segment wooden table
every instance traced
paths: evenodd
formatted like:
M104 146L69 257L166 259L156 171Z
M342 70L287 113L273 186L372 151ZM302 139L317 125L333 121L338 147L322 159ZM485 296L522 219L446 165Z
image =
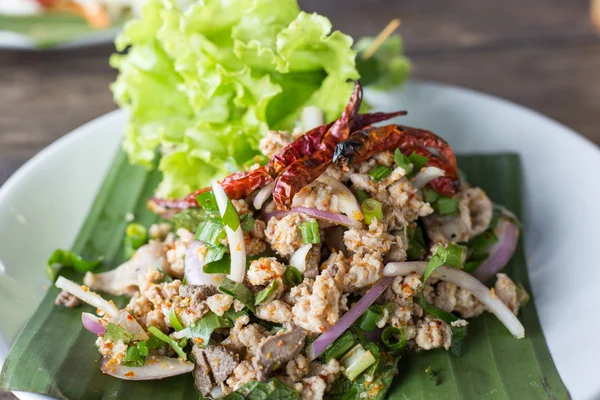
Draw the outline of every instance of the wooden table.
M404 37L406 50L414 65L414 77L458 85L482 91L512 100L545 114L573 128L596 143L600 144L600 42L593 30L588 15L589 0L508 0L497 2L470 0L438 1L408 0L299 0L305 9L329 16L337 29L355 36L375 35L395 16L403 19L400 31ZM28 159L50 143L78 126L115 108L108 86L117 74L107 65L107 58L114 50L110 45L72 51L22 52L0 52L0 185ZM0 394L0 400L13 399L12 394Z

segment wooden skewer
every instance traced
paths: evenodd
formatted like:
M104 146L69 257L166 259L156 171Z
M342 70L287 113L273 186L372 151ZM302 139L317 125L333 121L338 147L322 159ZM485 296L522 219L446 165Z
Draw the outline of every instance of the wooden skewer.
M363 53L363 58L367 59L373 56L377 50L394 31L400 26L401 22L400 18L396 18L391 21L377 36L371 44Z

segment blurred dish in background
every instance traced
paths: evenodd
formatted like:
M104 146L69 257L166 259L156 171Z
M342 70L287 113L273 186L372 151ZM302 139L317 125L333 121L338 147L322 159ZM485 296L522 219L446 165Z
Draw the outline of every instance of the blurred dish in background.
M48 48L82 46L112 41L126 20L139 13L140 8L143 1L135 0L0 0L0 48L39 49Z

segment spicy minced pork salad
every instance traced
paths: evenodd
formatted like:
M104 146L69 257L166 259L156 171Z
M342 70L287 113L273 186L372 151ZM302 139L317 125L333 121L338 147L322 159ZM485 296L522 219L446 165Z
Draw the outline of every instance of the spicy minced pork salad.
M492 312L516 339L524 337L524 329L516 316L528 295L506 275L499 272L509 260L515 248L520 226L511 212L493 204L481 188L471 187L458 170L453 152L445 141L430 131L398 125L372 126L406 112L360 114L362 90L359 81L339 119L304 132L271 131L259 144L264 157L257 157L255 165L180 199L152 198L147 205L164 220L147 228L133 222L127 227L126 240L132 258L112 271L96 274L88 271L81 286L60 276L55 284L63 290L55 303L74 308L81 299L97 308L96 314L82 313L83 326L97 336L95 343L101 356L101 372L124 380L154 380L191 372L202 397L240 399L259 390L263 398L320 399L338 395L383 398L398 370L403 354L442 348L458 354L468 328L468 319ZM94 292L130 296L130 302L123 310ZM482 284L495 278L491 288Z

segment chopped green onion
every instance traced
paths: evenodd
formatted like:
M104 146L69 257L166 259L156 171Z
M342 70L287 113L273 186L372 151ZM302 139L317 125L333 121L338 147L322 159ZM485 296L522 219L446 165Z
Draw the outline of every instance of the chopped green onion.
M365 311L357 321L358 326L365 331L372 331L377 328L377 323L383 316L379 309L375 307L371 307Z
M131 243L134 249L137 249L146 243L148 237L147 234L147 229L142 225L138 223L130 223L126 228L126 236L131 239Z
M446 258L445 264L461 269L463 268L464 264L464 257L466 250L465 246L453 244L449 244L446 248L447 253Z
M70 251L60 249L56 249L47 261L46 272L48 277L53 281L57 278L60 267L69 267L73 268L79 272L86 272L91 270L101 264L102 258L92 261L85 260L80 256Z
M176 312L174 307L172 307L169 314L169 320L172 327L177 331L183 330L184 328L183 326L178 319Z
M383 330L381 337L382 342L386 346L388 350L396 352L402 350L406 345L406 339L403 330L401 329L389 326Z
M217 223L207 220L206 220L199 223L196 232L196 239L201 241L208 245L213 246L219 246L221 241L226 235L225 231L222 224Z
M368 172L368 174L375 182L379 182L380 181L387 176L392 172L392 169L383 165L377 165Z
M141 354L138 345L133 345L128 348L124 358L123 357L122 364L130 367L139 367L144 364L145 356Z
M306 221L300 224L300 227L302 235L303 243L308 244L313 244L320 243L321 239L319 229L318 222L313 220L314 221Z
M187 346L188 341L186 337L185 337L181 339L180 339L178 343L178 344L182 349L186 347L184 346Z
M145 357L146 356L149 354L147 343L147 341L139 341L136 345L140 354Z
M110 340L115 343L120 340L124 342L123 343L127 344L133 339L134 335L128 331L121 327L117 325L112 323L108 323L107 329L103 336L103 340Z
M498 240L493 231L488 230L472 239L467 243L467 247L474 253L479 253L487 249L497 242Z
M264 303L271 299L280 287L279 280L273 280L266 288L260 291L255 295L254 304L257 305Z
M223 249L223 253L221 257L213 261L208 262L203 265L203 272L209 274L219 273L226 274L230 274L231 262L231 257L229 253L224 253L224 247ZM204 261L209 260L208 256L211 252L210 248Z
M253 312L255 312L254 301L254 297L252 291L246 287L243 283L233 281L226 277L225 277L219 286L218 290L240 301Z
M383 219L382 204L378 201L374 199L369 198L369 199L364 200L361 204L362 209L364 214L365 222L370 225L373 220L376 219L380 221Z
M377 361L370 351L365 350L361 344L358 344L344 355L340 361L340 363L344 368L342 372L348 380L352 381L370 366Z
M439 199L440 195L439 193L432 189L427 186L422 189L423 191L423 197L424 201L433 204Z
M356 344L356 340L354 336L350 331L346 331L346 332L327 347L322 356L322 361L326 364L332 359L338 359L344 355L348 351Z
M405 155L398 149L396 149L394 153L394 159L398 167L400 167L405 170L406 174L408 174L412 171L413 167L409 158Z
M288 266L285 271L283 276L285 283L291 286L296 286L303 282L303 276L301 272L296 268L292 266Z
M459 196L452 197L440 196L434 204L432 205L435 211L441 216L458 215L458 208Z
M240 220L243 231L248 232L250 232L253 228L255 224L255 220L252 216L251 214L243 214L240 216Z
M177 341L165 334L157 328L153 326L148 327L148 331L158 339L170 345L170 346L183 360L187 360L187 355L179 345Z
M429 158L425 156L420 155L415 152L408 156L408 157L410 161L413 166L413 168L411 172L411 175L415 174L421 170L429 160Z
M363 190L357 189L355 192L355 196L359 204L370 197L368 193L367 192Z

